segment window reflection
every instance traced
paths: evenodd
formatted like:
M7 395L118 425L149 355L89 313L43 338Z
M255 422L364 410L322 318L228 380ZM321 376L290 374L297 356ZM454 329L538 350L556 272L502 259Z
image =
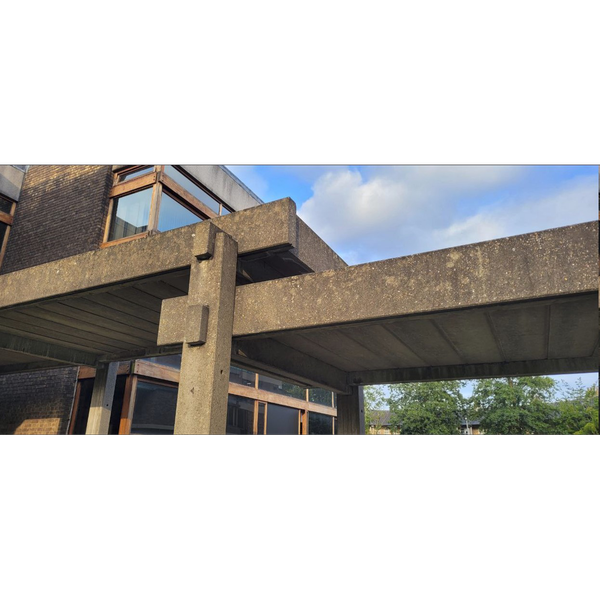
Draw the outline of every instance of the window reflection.
M172 434L174 430L175 415L177 398L177 388L143 381L138 381L136 392L134 412L131 425L131 434Z
M172 165L165 165L165 174L168 176L199 200L218 215L220 210L220 204L213 198L205 192L202 188L197 185L190 179Z
M269 404L267 415L267 435L297 435L299 426L299 410L274 404Z
M122 183L143 175L145 175L154 171L154 168L152 167L148 167L128 172L119 176L118 183Z
M308 422L308 435L333 435L333 421L331 416L310 412Z
M12 202L9 201L2 198L0 198L0 211L9 214L11 213L12 206Z
M181 362L182 354L177 354L175 355L168 355L152 357L142 359L141 360L174 368L179 369L181 368Z
M259 383L258 387L263 390L284 395L302 400L306 400L306 395L305 388L276 379L262 375L259 375Z
M239 396L229 395L228 399L227 422L226 433L236 435L253 435L254 406L254 401Z
M111 221L111 229L109 237L109 241L142 233L147 231L152 193L152 188L148 188L128 195L120 197L114 200L113 214Z
M322 389L314 388L309 390L309 401L318 404L328 406L332 406L332 392Z
M163 193L161 198L157 231L162 232L193 224L203 220L195 214L165 193Z
M230 368L230 382L251 387L255 387L255 373L244 369L232 366Z

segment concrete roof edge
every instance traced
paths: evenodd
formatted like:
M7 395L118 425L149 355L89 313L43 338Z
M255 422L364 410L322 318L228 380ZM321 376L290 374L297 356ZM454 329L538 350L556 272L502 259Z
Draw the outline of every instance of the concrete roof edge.
M266 203L245 184L232 172L226 167L222 165L219 165L220 168L239 185L251 196L258 202L262 204Z

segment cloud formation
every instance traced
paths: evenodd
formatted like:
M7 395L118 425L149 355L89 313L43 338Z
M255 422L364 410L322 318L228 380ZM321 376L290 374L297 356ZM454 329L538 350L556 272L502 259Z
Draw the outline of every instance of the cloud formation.
M325 172L313 183L313 196L299 208L299 215L350 264L354 264L481 241L572 224L595 219L598 185L597 175L585 175L562 181L549 189L530 179L531 167L456 166L409 167L370 167L359 170L355 168L338 169Z

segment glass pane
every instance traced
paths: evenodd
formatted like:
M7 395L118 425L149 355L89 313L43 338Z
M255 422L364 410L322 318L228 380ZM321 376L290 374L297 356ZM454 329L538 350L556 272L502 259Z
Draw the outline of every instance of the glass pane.
M254 400L249 400L245 398L233 395L229 395L228 399L227 422L226 433L236 435L253 435L254 406Z
M125 387L128 376L126 375L122 375L117 377L113 399L109 424L109 435L118 435L119 431L124 397Z
M259 375L259 389L292 397L302 400L305 400L305 388L266 376Z
M135 405L131 428L131 434L172 434L174 430L175 415L177 400L177 388L154 384L149 382L139 381L136 388Z
M9 201L2 198L0 198L0 211L9 214L11 213L12 205L13 203Z
M258 407L257 430L257 434L262 436L265 432L265 416L266 404L262 403L258 403Z
M267 435L298 435L299 410L270 403L267 412Z
M308 431L309 435L333 435L333 417L317 413L309 412L308 427Z
M255 387L255 373L244 369L233 366L231 366L230 371L230 382L231 382L250 387Z
M223 215L230 214L231 210L230 212L225 206L221 205L221 215Z
M316 388L314 389L309 389L309 401L314 403L332 407L332 392L325 390Z
M181 368L181 354L176 355L169 355L153 357L149 358L141 359L142 360L174 368L179 369Z
M188 209L163 192L161 199L158 226L158 231L162 232L196 223L203 220Z
M171 165L165 165L165 174L169 176L173 180L212 210L218 215L219 213L219 208L220 204L186 176Z
M109 240L115 240L145 232L147 230L152 192L152 188L148 188L135 193L115 199L114 204Z
M151 167L144 168L124 174L119 176L119 183L122 183L143 175L153 172L154 169L152 165Z
M8 231L8 227L5 223L1 222L0 221L0 248L1 250L2 246L7 229Z

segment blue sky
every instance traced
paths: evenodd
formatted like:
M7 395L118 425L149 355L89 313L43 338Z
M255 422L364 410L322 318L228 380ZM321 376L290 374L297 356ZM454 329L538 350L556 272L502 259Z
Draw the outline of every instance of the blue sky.
M227 166L266 203L289 196L297 203L299 216L311 227L349 264L357 264L595 220L598 208L598 166L291 166ZM590 385L598 378L593 374L581 374L583 382ZM571 375L560 378L571 381L580 377Z

